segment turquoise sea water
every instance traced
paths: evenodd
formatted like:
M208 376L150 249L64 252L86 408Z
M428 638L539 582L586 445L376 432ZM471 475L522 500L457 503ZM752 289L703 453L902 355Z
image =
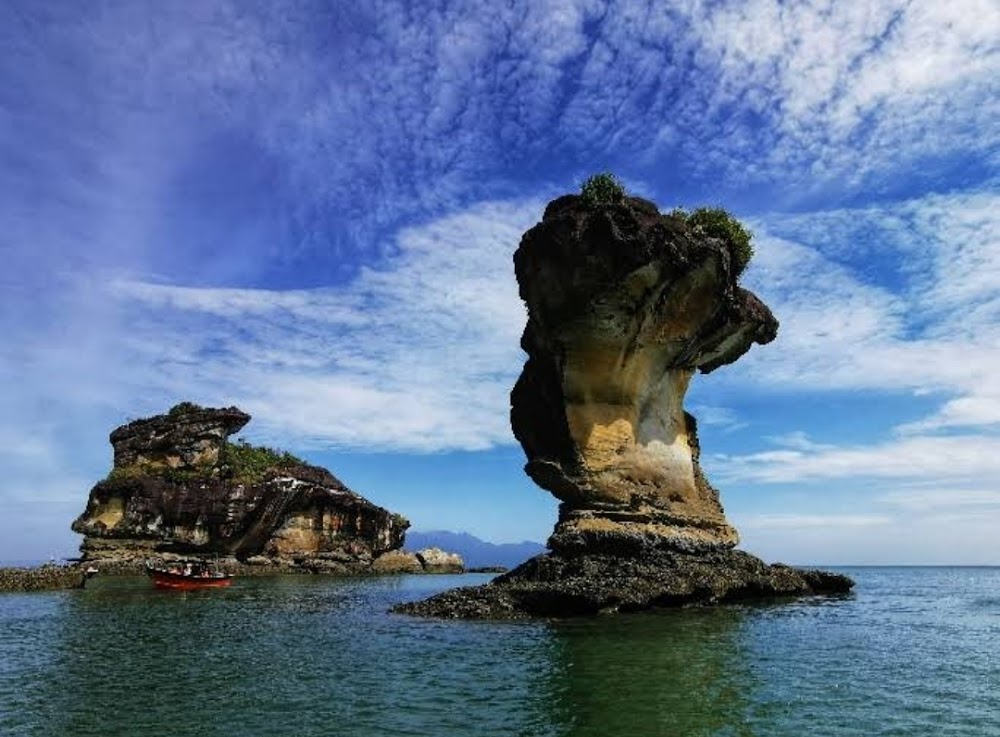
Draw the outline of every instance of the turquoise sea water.
M870 568L845 570L859 582L851 597L765 605L670 611L557 623L436 622L386 614L388 606L450 587L486 581L488 576L396 577L361 580L293 576L239 580L228 590L180 593L154 591L143 578L98 578L84 591L0 595L0 735L90 736L374 735L637 735L907 735L987 737L1000 734L1000 568Z

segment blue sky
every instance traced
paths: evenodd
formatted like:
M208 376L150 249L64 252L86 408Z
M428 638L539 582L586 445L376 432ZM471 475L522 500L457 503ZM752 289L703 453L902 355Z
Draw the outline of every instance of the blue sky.
M744 279L782 320L777 341L694 383L687 404L700 418L705 465L748 549L774 561L839 563L1000 563L1000 193L1000 8L989 0L845 3L723 2L427 2L7 2L0 31L0 341L0 561L70 555L79 542L67 527L111 462L107 433L126 419L156 413L183 399L214 405L236 404L255 415L245 437L289 448L330 469L363 495L411 518L416 529L463 529L491 541L544 540L555 519L555 503L522 474L523 456L508 427L508 393L524 360L517 341L524 322L510 260L521 233L539 219L545 202L605 168L662 207L722 203L753 225L758 253Z

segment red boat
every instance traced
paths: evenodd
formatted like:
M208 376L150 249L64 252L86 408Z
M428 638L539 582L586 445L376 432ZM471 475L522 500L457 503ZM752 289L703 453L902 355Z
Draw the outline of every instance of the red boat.
M227 587L231 584L232 575L213 570L201 562L184 562L170 565L146 563L146 570L156 588L175 590L190 590Z

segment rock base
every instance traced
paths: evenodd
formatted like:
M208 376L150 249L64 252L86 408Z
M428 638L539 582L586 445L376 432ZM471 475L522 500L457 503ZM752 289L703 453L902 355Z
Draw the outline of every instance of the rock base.
M800 570L780 564L769 565L747 553L735 550L720 550L696 555L671 551L656 551L640 557L624 557L611 554L588 554L569 556L552 553L538 556L483 586L454 589L422 601L399 605L392 611L418 616L442 618L496 619L518 619L536 617L558 618L643 610L651 608L709 604L817 594L839 594L849 592L854 583L848 576L815 570Z
M35 568L0 568L0 592L20 592L83 588L86 579L84 570L78 566L46 564Z

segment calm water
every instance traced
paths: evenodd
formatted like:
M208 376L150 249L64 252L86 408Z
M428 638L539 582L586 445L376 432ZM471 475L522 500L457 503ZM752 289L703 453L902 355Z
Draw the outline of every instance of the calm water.
M408 577L345 581L310 576L239 580L230 590L184 593L155 592L144 579L97 579L84 591L0 596L0 735L97 736L332 735L589 735L605 737L620 735L908 735L1000 736L1000 568L851 569L859 584L853 597L778 605L664 612L564 623L432 622L386 614L387 606L449 587L485 581L487 576Z

